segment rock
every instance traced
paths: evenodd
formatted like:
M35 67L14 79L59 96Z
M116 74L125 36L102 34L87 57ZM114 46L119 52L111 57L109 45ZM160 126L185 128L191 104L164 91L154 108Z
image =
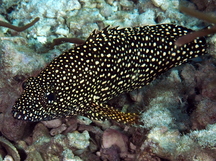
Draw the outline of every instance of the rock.
M106 149L106 148L110 148L111 146L116 145L119 149L121 153L122 153L128 152L128 140L127 136L116 130L112 129L107 129L106 131L105 129L102 139L102 147Z
M201 101L200 101L196 108L193 112L191 116L192 125L192 129L202 129L206 128L207 125L211 124L215 124L216 122L216 102L211 101L211 100L206 99Z
M78 149L84 149L89 146L90 142L89 141L90 137L88 131L83 131L83 133L79 133L78 131L74 131L73 133L69 133L67 134L67 138L69 142L69 145L72 147L74 147Z
M5 113L4 118L2 123L3 125L1 131L4 136L8 139L12 141L16 141L22 139L22 138L30 133L30 131L32 123L26 122L27 121L22 121L14 119L12 115L6 114Z
M62 120L60 119L53 119L55 120L46 121L42 121L43 124L48 128L56 128L62 125Z

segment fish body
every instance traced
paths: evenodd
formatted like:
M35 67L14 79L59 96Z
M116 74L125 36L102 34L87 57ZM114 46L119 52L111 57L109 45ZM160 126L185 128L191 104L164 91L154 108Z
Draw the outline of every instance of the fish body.
M164 24L160 25L124 28L105 28L99 32L93 31L83 45L78 46L65 52L55 59L36 77L29 78L25 83L24 92L13 107L13 116L18 119L33 121L51 120L57 118L74 115L83 115L95 120L112 119L125 123L136 123L139 115L132 113L123 113L107 105L107 101L122 93L131 91L142 87L149 84L153 80L162 73L173 67L180 65L188 60L188 59L202 55L206 53L206 43L205 38L197 38L192 42L179 47L175 45L175 41L179 37L189 33L191 30L184 27L170 24Z

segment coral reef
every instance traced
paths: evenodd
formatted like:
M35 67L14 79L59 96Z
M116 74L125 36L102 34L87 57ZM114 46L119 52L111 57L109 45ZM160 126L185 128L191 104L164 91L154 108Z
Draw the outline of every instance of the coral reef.
M147 161L164 160L177 161L182 160L189 161L202 160L215 161L216 131L216 83L215 36L210 38L210 55L173 69L143 88L128 94L124 94L109 102L114 106L121 108L134 108L141 113L141 124L132 127L111 121L94 121L78 116L39 123L30 123L13 119L11 113L11 107L22 92L22 82L27 78L35 75L57 56L75 45L67 43L56 46L53 50L51 46L53 39L62 37L86 39L91 32L96 29L101 29L108 25L124 27L156 24L161 23L169 23L181 25L196 30L206 27L207 23L177 11L180 0L91 0L59 0L55 1L49 0L32 0L28 1L2 0L0 20L18 26L23 26L31 21L36 17L40 17L40 21L21 33L4 27L0 27L0 108L0 160L12 160L16 161L23 160L29 161L62 160L67 161L71 160L84 161L92 160L99 161L104 160ZM191 8L213 13L215 9L215 0L204 1L193 0L184 2Z
M35 46L38 51L41 51L45 44L51 43L54 38L65 37L74 37L84 39L86 39L91 32L95 29L101 29L108 25L115 26L122 26L120 27L130 26L149 25L156 24L155 20L159 20L159 23L170 23L174 22L196 30L200 23L195 19L192 18L193 21L187 21L183 14L177 12L178 5L178 1L171 1L167 0L161 1L153 1L144 0L140 1L136 4L128 0L114 1L107 3L103 0L96 0L92 1L84 0L79 2L78 0L71 2L67 0L49 1L43 1L37 0L27 2L23 1L19 1L16 5L17 5L16 10L7 15L12 19L12 23L17 26L21 23L28 24L34 17L40 17L40 21L32 27L30 32L23 33L23 37L24 36L28 37L29 41L28 43ZM4 6L13 6L13 3L5 2ZM162 12L157 6L163 8ZM153 7L153 3L157 7ZM69 44L68 48L72 46Z

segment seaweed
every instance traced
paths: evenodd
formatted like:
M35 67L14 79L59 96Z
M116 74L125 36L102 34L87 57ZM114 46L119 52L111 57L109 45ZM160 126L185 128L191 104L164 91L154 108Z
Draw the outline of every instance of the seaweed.
M53 46L61 44L65 42L75 43L76 44L81 45L85 43L85 41L81 39L77 38L55 38L57 39L53 39L53 45L52 43Z
M3 21L0 21L0 26L9 28L14 30L18 32L21 32L29 28L34 25L38 20L39 22L39 17L36 17L33 21L21 27L15 26Z
M2 21L0 21L0 26L10 28L8 29L12 29L18 32L21 32L29 28L35 24L35 23L39 21L40 18L38 17L37 16L34 20L27 24L21 27L15 26L9 23ZM54 47L56 45L63 44L61 43L68 42L78 44L84 44L85 41L81 39L75 38L55 38L57 39L53 39L52 47Z
M192 32L188 34L178 38L175 43L177 46L181 46L192 41L198 37L200 37L207 36L207 35L216 33L216 26L214 26L213 27ZM185 13L189 15L208 22L211 23L213 23L215 25L216 23L216 18L208 14L205 14L201 12L191 9L188 8L181 5L180 4L179 9L180 11Z

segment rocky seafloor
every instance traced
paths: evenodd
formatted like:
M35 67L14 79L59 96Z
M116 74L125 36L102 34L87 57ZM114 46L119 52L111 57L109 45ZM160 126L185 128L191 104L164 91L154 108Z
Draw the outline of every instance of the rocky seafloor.
M30 22L36 17L40 17L40 21L28 29L22 32L18 32L0 26L0 128L0 161L17 161L21 160L32 161L101 161L216 161L216 72L215 47L215 36L209 37L209 53L201 58L170 70L148 85L140 89L113 99L109 103L118 108L131 108L141 113L140 120L142 124L131 126L118 123L114 121L94 121L82 116L58 119L48 122L31 123L14 119L11 113L12 106L22 92L22 82L29 77L37 75L45 66L64 51L74 46L74 44L66 43L53 47L52 40L61 37L73 37L85 40L94 29L100 30L108 25L124 27L161 24L162 23L170 23L184 26L196 30L206 27L207 23L179 12L178 7L179 3L183 2L190 8L206 12L212 15L216 15L216 0L193 0L189 1L167 0L51 0L1 0L0 20L5 21L17 26L22 26Z

